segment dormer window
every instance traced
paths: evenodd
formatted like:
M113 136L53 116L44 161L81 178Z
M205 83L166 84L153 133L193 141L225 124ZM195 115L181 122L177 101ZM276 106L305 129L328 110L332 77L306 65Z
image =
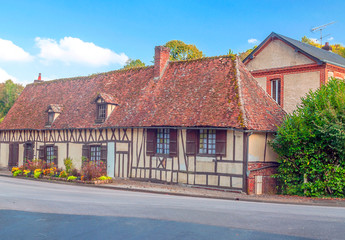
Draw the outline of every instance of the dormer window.
M104 122L106 118L107 114L107 105L104 101L103 99L99 99L101 100L100 103L97 103L97 117L96 121L99 122Z
M48 116L47 117L46 127L50 127L56 119L60 114L61 113L63 108L62 105L58 104L50 104L47 108L47 110L46 111Z
M48 112L48 124L51 125L53 123L55 114L54 112Z
M94 99L94 103L96 103L96 118L95 122L99 124L99 123L103 123L109 116L114 109L116 105L118 105L116 100L111 96L107 94L103 93L101 93L97 95L98 96Z

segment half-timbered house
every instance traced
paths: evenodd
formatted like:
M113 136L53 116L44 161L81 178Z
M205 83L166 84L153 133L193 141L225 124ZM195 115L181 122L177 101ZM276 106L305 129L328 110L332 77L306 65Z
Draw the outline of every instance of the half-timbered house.
M169 48L155 47L155 62L154 66L115 71L83 77L45 81L40 80L26 86L23 92L0 125L0 167L9 167L23 164L27 159L39 158L49 162L55 161L57 167L64 167L63 162L64 158L71 157L77 169L81 167L83 156L92 161L106 161L108 176L115 177L185 184L229 189L252 193L261 193L270 190L272 180L269 176L276 166L276 156L267 143L286 113L258 84L241 62L230 56L205 58L194 60L169 62Z

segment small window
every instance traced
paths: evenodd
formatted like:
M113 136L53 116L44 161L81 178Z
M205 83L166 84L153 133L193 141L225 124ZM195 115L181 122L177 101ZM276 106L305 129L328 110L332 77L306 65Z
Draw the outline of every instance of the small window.
M23 155L24 159L24 163L27 163L28 159L30 162L33 158L33 143L29 142L30 143L25 143L24 146L24 153Z
M158 129L157 132L157 153L160 154L169 154L170 138L170 130L168 129Z
M46 163L49 164L54 163L55 156L54 153L54 147L52 146L46 146Z
M101 147L100 145L96 145L94 146L90 146L90 161L94 161L98 164L100 163L101 159Z
M48 112L48 124L52 124L54 120L54 117L55 113L53 112Z
M279 104L281 104L281 83L280 79L273 79L275 80L271 80L271 95L274 100Z
M199 154L208 154L212 155L216 154L216 130L205 129L201 129L199 133Z
M97 120L102 121L104 121L106 117L106 104L98 104L97 107L98 108L97 111Z

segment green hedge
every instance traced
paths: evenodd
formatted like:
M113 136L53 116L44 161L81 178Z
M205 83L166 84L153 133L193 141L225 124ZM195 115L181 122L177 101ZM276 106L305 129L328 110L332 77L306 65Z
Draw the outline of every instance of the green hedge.
M281 192L284 194L292 194L321 197L319 196L327 196L344 197L345 193L345 85L345 81L337 79L332 79L327 83L314 92L310 91L302 100L302 104L291 114L287 116L281 127L279 126L276 138L270 143L279 156L280 165L275 176L278 180Z

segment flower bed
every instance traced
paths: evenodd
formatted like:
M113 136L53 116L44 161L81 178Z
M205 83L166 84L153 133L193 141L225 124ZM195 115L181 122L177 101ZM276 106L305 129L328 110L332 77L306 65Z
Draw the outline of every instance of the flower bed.
M83 163L81 173L73 167L72 159L68 158L64 160L65 166L65 170L56 168L53 163L47 163L41 160L27 161L23 166L17 167L12 167L12 173L14 177L20 176L24 176L30 178L51 180L58 181L62 181L79 183L88 184L101 184L110 183L113 181L111 177L106 176L106 168L103 162L96 163L91 161L84 160Z

